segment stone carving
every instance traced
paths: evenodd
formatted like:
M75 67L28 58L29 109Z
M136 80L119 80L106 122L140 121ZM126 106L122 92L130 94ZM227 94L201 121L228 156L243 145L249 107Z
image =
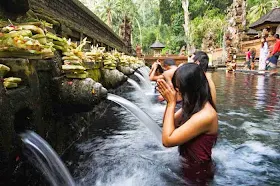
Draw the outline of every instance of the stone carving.
M216 48L215 45L215 41L214 43L215 37L215 36L213 32L208 32L207 34L206 32L205 38L204 36L202 43L203 41L202 46L202 50L208 53L214 52L212 51Z
M131 38L132 28L130 20L126 15L123 20L121 25L120 26L120 36L122 39L126 47L128 47L131 52Z
M226 44L226 61L230 62L231 61L233 60L233 56L237 54L241 48L241 40L246 39L244 35L244 33L246 26L246 0L233 0L233 1L232 5L228 8L228 16L227 14L228 22L228 26L227 30L224 35L224 39Z

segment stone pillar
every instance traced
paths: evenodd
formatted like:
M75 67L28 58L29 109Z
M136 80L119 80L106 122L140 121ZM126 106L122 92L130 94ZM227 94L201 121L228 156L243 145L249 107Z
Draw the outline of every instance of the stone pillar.
M280 25L278 25L278 27L276 29L276 34L280 34Z
M232 5L230 7L229 6L227 18L228 16L228 27L226 32L224 38L226 42L227 60L225 61L229 62L233 60L233 56L241 52L241 42L243 38L243 32L245 31L246 27L246 0L233 0L233 1Z
M123 20L121 25L120 26L120 36L125 44L126 48L127 46L130 51L131 51L132 47L131 41L132 27L130 20L126 15Z
M215 48L215 44L214 39L215 41L215 36L213 32L208 32L203 39L202 44L202 50L208 53L212 53L213 52Z

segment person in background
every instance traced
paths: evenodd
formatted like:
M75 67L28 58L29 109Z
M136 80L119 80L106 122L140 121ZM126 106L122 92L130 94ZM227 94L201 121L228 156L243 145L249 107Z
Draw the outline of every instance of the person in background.
M246 56L245 68L246 68L250 69L251 67L250 66L250 62L251 56L250 47L245 54Z
M208 68L209 61L209 57L208 56L205 52L201 51L195 51L191 57L190 56L190 61L192 61L192 63L195 63L199 65L205 73L207 79L210 87L212 98L213 101L216 106L216 90L215 85L213 81L211 75L213 74L209 73L206 73ZM174 74L176 69L173 69L164 75L164 76L166 79L171 80ZM167 83L171 86L173 86L172 83L172 82ZM183 63L181 64L180 64L178 68L184 65Z
M196 185L205 185L209 180L213 179L214 173L214 168L211 157L212 149L216 142L218 134L218 117L211 93L209 84L204 72L200 66L194 63L189 63L183 65L176 70L172 80L174 88L169 86L162 78L157 81L160 94L164 97L167 102L166 108L163 120L162 142L165 147L171 147L178 146L180 155L183 157L183 169L185 177ZM175 114L175 109L177 97L177 93L183 98L181 108Z
M255 66L255 61L256 53L256 49L254 48L252 48L250 52L251 56L250 65L250 70L254 70Z
M155 70L154 76L157 76L155 77L162 75L164 71L163 67L161 65L160 60L157 60L152 66L150 71L149 74L149 78L154 70ZM150 79L151 81L151 78Z
M164 65L163 68L164 69L166 70L161 74L157 74L156 71L160 66L161 68L161 62L160 64L159 60L153 64L150 72L149 77L151 81L157 81L159 79L165 79L171 87L172 85L172 81L171 83L172 77L174 73L177 68L177 67L174 60L170 58L168 58L164 60L163 65ZM160 101L164 101L164 99L160 94L158 97L159 102Z
M226 72L235 72L236 68L236 63L234 59L232 62L228 62L226 70Z
M163 69L165 70L161 75L157 75L155 72L159 65L161 65L162 64L158 61L153 64L150 72L149 77L151 81L157 81L159 79L166 79L168 83L171 83L171 78L173 77L169 77L170 72L171 73L173 74L177 68L177 67L174 60L170 58L168 58L164 60L163 65Z
M269 67L271 70L270 75L276 74L277 72L277 64L280 53L280 43L279 34L275 34L274 37L276 40L276 42L273 48L273 50L268 58L269 63Z
M201 51L197 51L193 54L192 58L193 62L197 64L201 67L205 74L209 84L212 97L212 99L215 105L216 105L216 90L215 85L212 79L212 75L211 73L207 73L208 65L209 61L209 57L208 56L205 52Z
M265 37L261 39L260 57L259 58L259 66L258 70L263 71L265 70L266 66L266 61L268 57L269 53L269 47Z

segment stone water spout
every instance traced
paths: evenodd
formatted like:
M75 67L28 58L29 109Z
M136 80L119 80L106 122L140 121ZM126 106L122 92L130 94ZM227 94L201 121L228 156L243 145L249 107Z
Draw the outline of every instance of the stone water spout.
M115 69L116 70L113 70L103 69L102 72L104 79L102 81L102 85L103 83L104 87L109 88L115 88L119 86L125 82L127 81L128 77L121 72Z
M134 70L132 68L128 67L119 66L117 69L121 72L126 75L130 75L133 74Z
M107 95L107 91L102 85L102 84L96 82L90 78L82 79L84 80L74 79L59 78L55 79L55 84L57 88L58 88L56 93L55 94L56 99L61 103L67 106L80 106L86 108L92 109L92 106L98 103L103 99L106 99Z

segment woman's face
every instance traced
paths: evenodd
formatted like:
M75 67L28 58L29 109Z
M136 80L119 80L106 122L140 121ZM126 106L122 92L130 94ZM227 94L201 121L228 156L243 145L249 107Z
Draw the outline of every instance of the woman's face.
M175 88L176 92L177 92L176 97L177 95L177 100L182 100L182 95L178 88Z
M265 42L265 39L263 38L261 38L261 42Z

